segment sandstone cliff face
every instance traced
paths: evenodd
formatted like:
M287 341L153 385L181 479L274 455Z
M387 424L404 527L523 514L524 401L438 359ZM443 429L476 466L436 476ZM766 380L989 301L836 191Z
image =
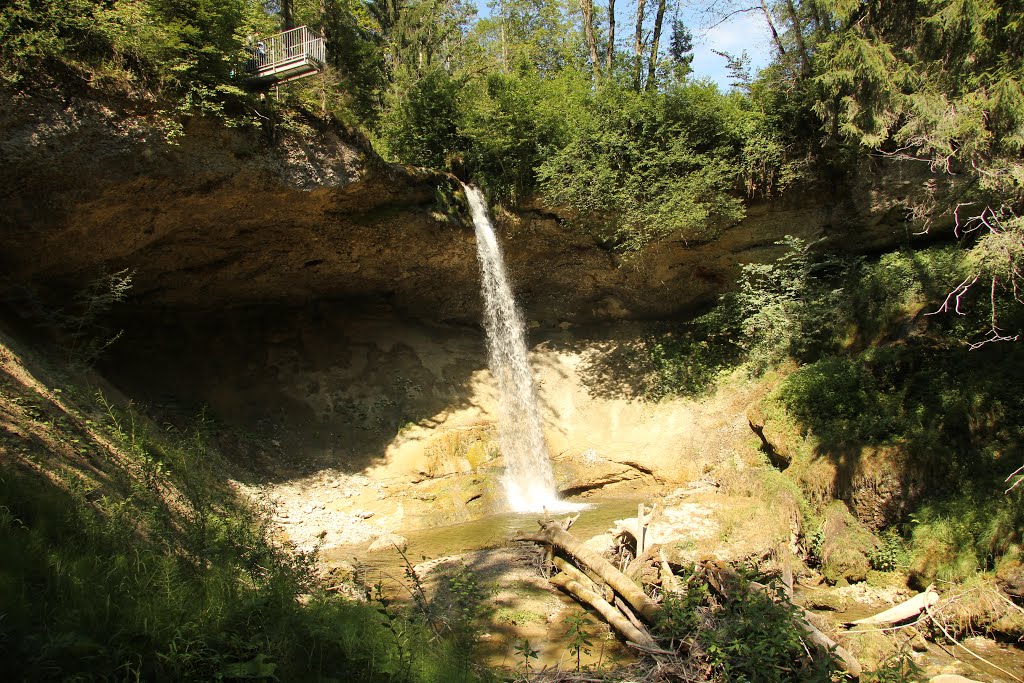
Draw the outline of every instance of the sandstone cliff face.
M88 98L0 100L0 303L16 309L26 286L49 307L103 273L129 268L135 274L129 300L114 325L126 333L104 360L102 369L126 394L147 403L171 421L209 410L240 477L272 485L319 472L363 473L406 490L408 518L449 521L480 513L495 495L494 398L478 321L481 307L473 231L455 177L385 163L355 134L310 123L302 132L239 130L195 120L172 145L141 102L118 109ZM855 184L822 184L772 202L749 205L747 219L705 242L664 241L629 259L611 251L596 237L540 203L498 213L498 230L514 285L532 324L533 355L549 444L564 492L689 482L720 463L736 461L750 439L745 412L757 388L741 388L711 401L644 404L617 386L602 386L605 352L655 329L642 320L684 315L712 301L735 281L739 263L772 260L780 251L775 242L787 234L826 241L833 249L857 252L889 248L909 238L911 226L904 219L906 200L930 189L921 178L893 167L863 171ZM436 500L458 502L443 510Z
M101 271L128 268L135 272L134 302L204 310L236 305L307 302L312 298L399 296L406 306L440 311L465 309L464 303L448 300L460 294L435 285L455 269L462 280L476 273L467 231L431 214L438 190L452 182L445 177L384 164L354 138L335 130L310 130L301 137L286 133L271 147L264 132L225 129L208 122L194 122L175 145L140 112L115 112L92 101L75 100L68 104L32 101L0 113L0 138L5 162L0 173L5 213L1 216L3 265L9 278L47 288L78 287Z
M72 97L65 100L34 98L0 105L0 203L0 263L6 276L0 291L16 283L58 293L78 288L102 272L129 268L135 272L132 300L142 308L157 306L195 310L267 304L296 305L318 300L356 299L382 304L402 314L435 321L476 322L480 306L474 240L453 177L384 163L354 134L311 124L301 133L278 131L273 145L267 131L226 129L212 122L194 121L172 145L138 102L119 111L97 101ZM637 258L624 259L604 248L592 234L570 226L552 210L534 207L501 216L499 226L514 280L529 317L549 327L561 322L677 315L709 302L734 280L737 263L769 259L777 253L773 243L786 234L830 239L838 249L867 250L898 244L910 234L900 206L907 196L921 191L920 178L902 177L895 167L873 179L869 172L854 186L823 186L773 202L751 205L746 220L725 230L718 239L699 244L671 241L652 246Z

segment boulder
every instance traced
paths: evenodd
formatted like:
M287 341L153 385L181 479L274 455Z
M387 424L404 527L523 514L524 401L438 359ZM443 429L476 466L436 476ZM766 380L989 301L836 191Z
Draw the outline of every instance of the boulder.
M397 534L387 533L379 536L373 541L367 549L368 552L375 552L397 548L399 550L403 552L408 548L408 542L406 538Z
M829 590L817 590L813 591L808 591L802 595L800 601L803 607L809 610L815 610L839 612L844 612L848 608L849 602L845 596L836 593Z
M834 501L825 508L822 530L823 538L821 550L822 573L828 582L832 583L864 581L871 567L868 558L870 552L879 544L876 538L856 520L842 501Z
M1015 598L1024 598L1024 565L1018 560L1012 560L1010 561L1005 561L999 565L996 574L996 580L999 587L1002 591Z

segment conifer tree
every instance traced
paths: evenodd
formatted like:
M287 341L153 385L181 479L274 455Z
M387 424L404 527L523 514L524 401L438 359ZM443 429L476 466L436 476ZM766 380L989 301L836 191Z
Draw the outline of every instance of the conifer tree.
M983 286L991 317L990 329L982 342L1019 338L1017 333L1000 328L999 310L1011 301L1024 302L1024 144L1024 3L1019 0L912 0L856 2L849 0L809 0L802 4L830 31L824 32L815 48L818 97L815 107L830 134L844 136L894 159L929 165L932 172L956 178L960 189L917 211L925 226L941 216L954 218L958 236L965 236L972 243L969 274L944 303L941 310L959 311L967 293Z

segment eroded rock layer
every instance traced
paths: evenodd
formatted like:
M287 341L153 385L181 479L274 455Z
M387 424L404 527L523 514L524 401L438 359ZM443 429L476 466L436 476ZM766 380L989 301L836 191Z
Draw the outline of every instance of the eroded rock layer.
M477 322L480 306L472 233L453 177L384 163L357 134L308 122L259 130L227 129L217 123L194 121L178 135L161 128L145 103L125 103L122 111L90 99L8 99L0 109L0 202L0 262L5 274L0 293L9 298L12 287L28 285L51 298L80 288L101 273L127 268L135 273L131 300L141 307L163 306L203 310L267 304L304 305L311 301L351 298L375 302L423 320ZM544 325L607 319L674 316L708 303L735 280L737 263L766 260L780 253L774 243L785 234L828 239L836 249L860 251L890 246L908 238L911 226L904 221L906 199L922 191L920 180L889 167L875 174L866 168L856 184L823 182L779 200L749 206L747 218L705 242L666 241L631 259L617 255L586 228L537 203L497 216L509 267L528 316Z

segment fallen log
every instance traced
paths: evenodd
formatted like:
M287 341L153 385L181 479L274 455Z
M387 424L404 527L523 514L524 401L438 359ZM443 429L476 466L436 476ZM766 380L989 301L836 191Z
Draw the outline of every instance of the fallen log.
M653 623L660 610L657 604L646 595L643 590L599 554L588 548L571 534L558 526L541 522L541 531L536 534L519 534L516 539L548 544L561 550L575 558L578 562L610 586L616 592L649 623Z
M809 621L809 613L801 609L802 618L798 622L808 635L811 641L822 647L827 651L832 651L839 659L843 669L853 678L859 678L862 671L861 665L854 655L822 632Z
M550 578L550 582L566 591L582 602L591 606L614 628L628 641L650 648L656 648L657 644L649 634L636 628L632 623L602 597L565 573L560 573Z
M680 592L680 587L679 582L672 571L667 555L663 548L659 548L659 556L661 568L661 586L664 591Z
M810 620L810 612L798 607L799 617L796 621L797 625L805 632L810 640L828 651L832 651L838 659L842 669L854 678L858 678L862 672L862 668L859 662L851 652L823 633ZM730 584L738 585L738 578L728 567L708 562L704 566L704 572L712 589L724 597L728 597L729 588L724 578L728 578ZM747 583L750 588L771 596L771 592L768 587L763 584L751 581Z
M599 594L604 594L603 586L571 563L560 557L556 557L552 560L555 567L566 574L581 585L590 589Z
M881 625L888 626L917 616L928 607L932 606L938 602L939 597L935 590L933 585L929 585L924 591L905 601L875 615L850 622L846 622L848 626L872 626Z
M602 597L610 606L614 605L629 622L639 631L653 642L655 642L647 630L624 601L612 592L610 596L602 593L602 588L607 588L595 582L571 563L557 556L554 561L554 566L573 580L585 588Z
M648 547L644 552L633 559L626 568L623 573L628 577L636 580L640 579L646 566L653 562L656 554L661 548L661 544L655 544Z
M614 596L613 603L615 607L619 609L622 614L637 628L643 632L647 633L646 629L642 623L635 615L626 603L619 596Z

